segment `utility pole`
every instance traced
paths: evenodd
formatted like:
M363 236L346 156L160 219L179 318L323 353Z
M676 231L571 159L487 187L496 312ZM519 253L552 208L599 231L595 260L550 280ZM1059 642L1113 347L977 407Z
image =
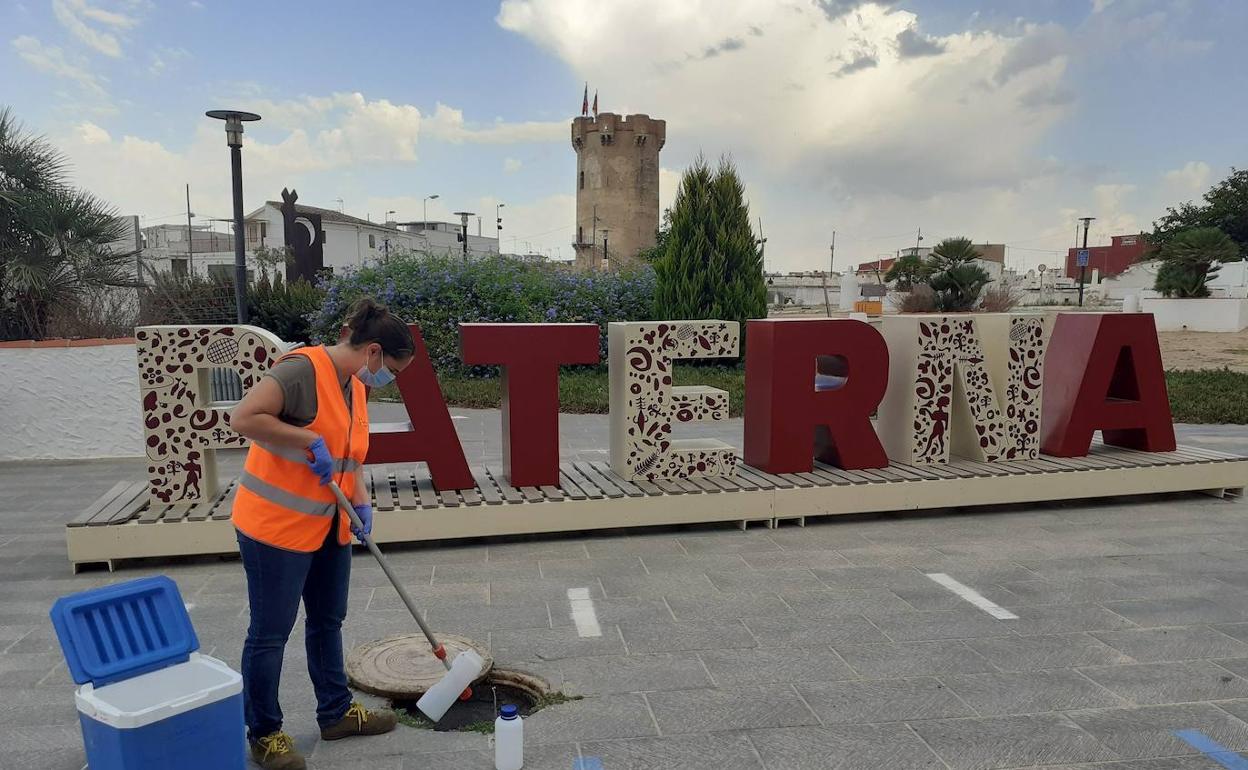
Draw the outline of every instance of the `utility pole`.
M1079 219L1083 224L1082 254L1077 254L1077 259L1080 269L1078 291L1078 305L1082 308L1084 300L1084 286L1087 264L1087 248L1088 234L1090 223L1095 217L1086 216Z
M830 251L829 274L834 270L835 244L836 232L834 229L832 233L832 238L830 247Z
M188 275L194 275L193 256L193 250L192 215L189 194L189 182L186 186L186 198L188 253L187 251L188 263Z

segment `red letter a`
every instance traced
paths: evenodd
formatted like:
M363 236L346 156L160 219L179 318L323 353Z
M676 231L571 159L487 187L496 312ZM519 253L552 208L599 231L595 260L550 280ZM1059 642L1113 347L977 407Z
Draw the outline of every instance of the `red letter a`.
M1155 326L1151 314L1058 314L1048 349L1044 369L1041 453L1062 457L1086 456L1095 431L1101 430L1105 444L1152 452L1174 451L1176 445Z
M746 464L770 473L810 472L816 451L822 461L847 469L886 467L889 461L869 419L887 388L889 362L886 344L881 334L868 324L846 319L792 320L749 320L747 327L745 432L744 456ZM845 384L838 389L817 392L814 385L818 358L842 356L847 368Z
M418 325L409 326L415 345L413 360L397 377L396 381L411 423L372 424L366 463L382 463L427 462L435 488L441 490L474 488L475 484L440 388Z
M481 324L460 324L461 356L465 364L496 364L502 367L503 460L506 474L512 486L559 486L558 386L559 366L566 364L594 364L599 362L599 327L595 324Z

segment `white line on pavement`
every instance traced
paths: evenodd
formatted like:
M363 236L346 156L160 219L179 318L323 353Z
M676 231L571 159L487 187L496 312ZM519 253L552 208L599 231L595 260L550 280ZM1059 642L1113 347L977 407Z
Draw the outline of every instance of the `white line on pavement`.
M973 605L983 610L997 619L1002 620L1018 619L1017 615L991 601L973 589L943 573L927 573L928 578L951 591Z
M602 637L602 632L596 614L593 602L590 597L588 588L582 587L580 588L571 588L567 590L568 599L571 607L571 617L576 626L579 637Z

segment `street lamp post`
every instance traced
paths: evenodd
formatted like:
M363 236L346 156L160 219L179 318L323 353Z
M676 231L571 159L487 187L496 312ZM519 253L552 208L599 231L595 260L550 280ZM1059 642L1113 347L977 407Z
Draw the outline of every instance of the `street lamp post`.
M501 243L501 231L502 227L501 208L505 207L506 203L496 203L496 239Z
M441 196L437 194L433 194L424 197L422 201L422 230L428 229L427 208L427 202L430 200L437 199Z
M463 258L468 259L468 222L470 217L476 214L472 212L461 211L454 214L461 218L461 228L462 248Z
M233 110L212 110L205 113L207 117L224 120L227 144L230 149L232 182L235 258L235 285L237 322L242 324L247 322L246 288L246 265L243 223L243 200L241 154L243 127L243 123L261 120L260 114Z
M1083 307L1084 289L1084 283L1087 266L1085 260L1077 258L1080 263L1080 269L1078 291L1078 306ZM1083 232L1082 249L1085 253L1087 249L1088 232L1090 224L1096 217L1085 216L1080 218L1083 223Z

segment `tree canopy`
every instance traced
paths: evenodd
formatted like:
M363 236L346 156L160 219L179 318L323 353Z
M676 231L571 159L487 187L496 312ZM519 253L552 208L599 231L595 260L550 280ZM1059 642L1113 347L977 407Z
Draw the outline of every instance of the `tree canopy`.
M1208 281L1217 276L1220 263L1238 261L1240 257L1237 244L1226 234L1213 226L1186 230L1177 234L1160 249L1161 264L1153 287L1167 297L1196 298L1209 296Z
M671 212L661 250L654 262L656 275L656 317L678 319L711 318L744 322L748 319L766 317L766 286L763 274L762 255L751 224L742 182L732 161L723 157L714 171L700 156L683 174Z
M65 158L44 138L27 133L6 107L0 110L0 335L4 338L41 338L46 331L49 317L56 309L69 309L87 300L103 287L136 285L132 269L134 251L114 250L110 246L123 238L128 230L112 208L89 193L67 184Z
M1212 187L1202 198L1203 203L1184 202L1177 207L1168 207L1165 215L1155 222L1150 241L1161 250L1184 231L1194 228L1218 228L1236 244L1240 260L1248 257L1248 169L1233 169L1230 175Z

